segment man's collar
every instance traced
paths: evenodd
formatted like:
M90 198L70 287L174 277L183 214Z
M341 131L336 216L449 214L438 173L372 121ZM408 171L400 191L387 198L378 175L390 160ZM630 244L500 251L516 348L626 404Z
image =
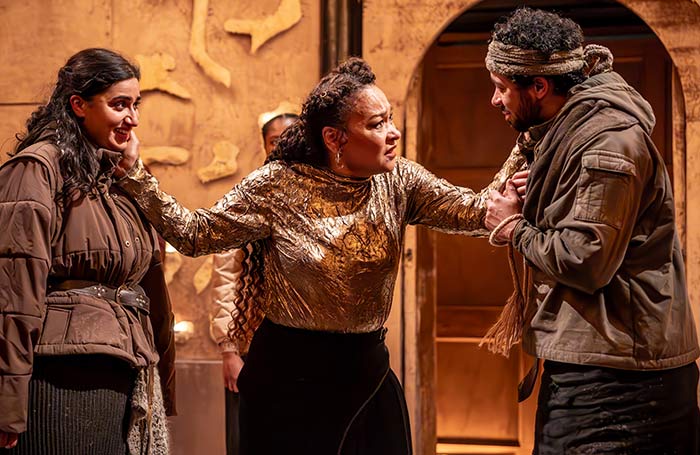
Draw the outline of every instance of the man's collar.
M536 143L540 141L544 136L552 125L553 121L556 116L554 116L546 121L540 124L530 127L527 132L523 133L529 136L529 141Z
M529 128L527 131L523 132L518 136L517 141L521 151L525 156L529 163L535 159L535 148L540 141L545 135L553 123L554 117L542 123Z

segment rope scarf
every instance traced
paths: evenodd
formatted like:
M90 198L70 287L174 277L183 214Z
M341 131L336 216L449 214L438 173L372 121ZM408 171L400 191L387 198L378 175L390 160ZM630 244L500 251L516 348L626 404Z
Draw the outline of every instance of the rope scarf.
M485 61L487 69L491 72L510 77L518 75L533 76L552 76L565 74L583 69L585 75L590 76L612 70L613 56L609 49L603 46L593 44L571 50L560 51L547 55L537 50L525 49L516 46L503 43L494 39L489 44Z
M531 273L529 268L523 263L522 275L519 273L513 245L508 244L508 263L512 278L513 292L506 302L500 315L497 320L487 332L480 342L479 347L485 345L490 352L508 357L512 346L520 342L524 326L528 292L531 281Z

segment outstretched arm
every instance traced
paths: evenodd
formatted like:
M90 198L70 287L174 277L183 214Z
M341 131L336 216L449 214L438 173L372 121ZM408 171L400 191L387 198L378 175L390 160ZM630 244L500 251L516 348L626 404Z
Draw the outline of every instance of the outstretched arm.
M268 170L264 167L253 173L237 185L211 208L191 211L184 207L172 196L160 190L157 180L145 170L138 157L138 140L133 132L128 147L115 175L122 178L117 183L131 195L148 219L165 240L183 254L196 256L224 251L270 235L270 229L266 211L258 202L265 199L269 179Z
M491 191L497 191L503 189L507 181L513 177L525 164L525 158L516 146L488 186L477 193L470 189L453 185L443 179L438 178L418 164L410 162L404 178L408 195L408 224L422 224L435 229L450 233L466 234L477 236L485 236L489 234L484 223L486 214L486 202ZM514 183L522 188L524 181L523 173Z

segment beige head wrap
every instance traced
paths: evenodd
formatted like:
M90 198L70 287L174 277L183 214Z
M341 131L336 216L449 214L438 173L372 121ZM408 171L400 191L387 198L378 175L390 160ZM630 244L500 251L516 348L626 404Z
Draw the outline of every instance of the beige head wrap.
M258 126L259 130L262 130L263 126L273 119L282 115L287 114L298 114L301 110L299 105L288 101L282 101L273 111L264 112L258 116ZM265 150L265 141L264 137L261 137L261 141L262 149Z
M580 47L569 51L559 51L548 56L537 50L522 49L516 46L505 44L494 39L489 45L485 61L487 69L492 72L508 77L517 75L534 76L548 76L559 75L583 69L584 73L589 76L612 70L613 55L608 48L598 45L589 45L584 48Z
M288 114L292 113L297 115L301 110L299 105L288 101L282 101L273 111L265 112L259 115L258 120L258 128L261 129L266 123L274 118L284 114Z

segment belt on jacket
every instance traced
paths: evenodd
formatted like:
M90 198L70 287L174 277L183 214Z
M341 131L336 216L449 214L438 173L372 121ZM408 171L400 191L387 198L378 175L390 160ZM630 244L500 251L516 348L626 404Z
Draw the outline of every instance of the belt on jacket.
M70 291L81 294L94 296L114 301L121 305L136 308L147 313L149 312L150 300L141 286L137 285L113 287L96 282L87 280L73 280L69 279L48 283L48 292L59 291Z

